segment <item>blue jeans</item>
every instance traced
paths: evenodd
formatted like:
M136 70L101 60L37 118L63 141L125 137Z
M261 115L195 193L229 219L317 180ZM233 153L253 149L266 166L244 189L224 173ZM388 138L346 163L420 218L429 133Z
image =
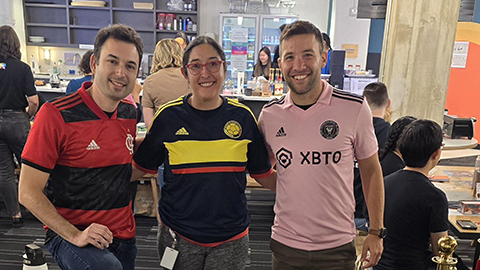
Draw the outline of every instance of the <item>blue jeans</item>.
M58 265L65 270L88 270L92 269L119 270L135 270L135 260L137 253L137 248L135 242L135 238L127 240L114 239L112 244L106 249L101 250L91 245L84 247L79 247L70 243L57 235L45 245Z
M356 218L354 219L355 223L356 229L362 231L369 231L369 224L367 220L368 219L362 218Z
M28 115L22 111L5 111L0 108L0 193L4 199L7 211L9 215L13 216L20 211L18 200L16 178L14 173L15 168L14 155L18 162L21 163L21 156L30 128L30 123Z

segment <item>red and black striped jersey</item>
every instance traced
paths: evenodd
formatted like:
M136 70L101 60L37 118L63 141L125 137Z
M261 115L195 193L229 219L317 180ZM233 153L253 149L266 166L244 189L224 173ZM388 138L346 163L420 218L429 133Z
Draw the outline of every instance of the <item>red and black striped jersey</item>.
M42 106L36 117L22 156L22 162L28 165L50 174L46 189L47 196L60 214L71 223L79 228L86 228L93 222L105 225L113 232L114 238L129 239L135 237L135 223L131 207L132 193L129 187L131 174L131 165L136 129L136 108L130 101L122 100L110 119L93 100L85 90L91 86L91 82L86 82L78 92L55 100Z

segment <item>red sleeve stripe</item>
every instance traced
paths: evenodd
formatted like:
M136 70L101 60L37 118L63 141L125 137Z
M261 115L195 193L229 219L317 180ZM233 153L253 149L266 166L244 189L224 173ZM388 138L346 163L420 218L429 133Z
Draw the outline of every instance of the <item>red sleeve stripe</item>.
M132 159L132 163L134 167L146 173L155 174L159 173L158 172L158 170L152 170L144 168L139 165L133 160Z
M261 174L254 174L250 173L250 175L252 178L261 179L266 178L272 174L273 172L273 168L271 168L268 172Z
M185 174L204 173L208 173L229 172L243 172L245 169L245 167L205 167L201 168L192 168L176 169L172 169L173 174Z

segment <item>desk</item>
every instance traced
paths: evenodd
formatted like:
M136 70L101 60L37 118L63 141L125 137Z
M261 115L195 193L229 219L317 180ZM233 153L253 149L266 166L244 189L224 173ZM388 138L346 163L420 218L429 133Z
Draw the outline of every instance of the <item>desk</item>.
M474 199L472 193L473 191L471 186L472 184L474 167L445 166L437 166L431 170L429 174L436 178L447 178L451 181L445 182L432 182L435 186L445 192L446 195L449 202L455 202L459 200L470 200Z
M475 240L475 254L473 259L473 263L472 270L476 270L476 266L480 253L480 245L478 240L480 237L480 215L463 215L459 213L453 213L458 210L449 210L449 215L448 219L450 224L450 229L458 238L463 239L470 239ZM475 230L465 230L460 227L456 222L456 221L461 219L470 220L476 224L478 228ZM451 212L454 214L450 215L450 213Z
M464 138L457 139L445 138L444 136L443 140L444 146L444 150L452 150L465 149L474 148L477 146L478 142L475 138L469 139L471 140Z

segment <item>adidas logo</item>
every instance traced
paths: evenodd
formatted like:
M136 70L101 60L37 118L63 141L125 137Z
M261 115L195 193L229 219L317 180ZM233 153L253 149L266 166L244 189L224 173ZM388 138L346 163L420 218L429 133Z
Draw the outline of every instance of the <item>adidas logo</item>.
M188 131L183 127L178 130L177 131L175 134L176 135L189 135Z
M276 136L277 137L285 137L287 134L285 132L283 127L282 127L277 131Z
M94 140L92 140L86 149L89 150L99 150L100 148Z

